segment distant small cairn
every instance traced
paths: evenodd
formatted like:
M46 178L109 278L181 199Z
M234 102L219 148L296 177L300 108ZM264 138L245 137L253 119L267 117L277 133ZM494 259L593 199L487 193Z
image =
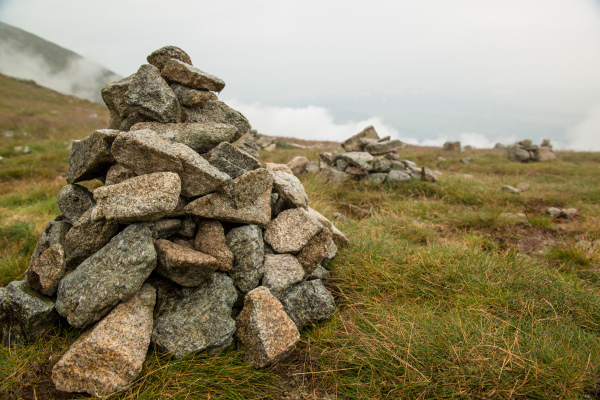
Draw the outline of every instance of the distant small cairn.
M58 193L57 202L62 214L47 224L37 242L25 278L0 289L0 342L14 345L35 341L59 323L59 314L73 327L87 329L52 368L52 379L59 391L84 392L103 397L128 388L140 373L151 341L160 350L177 358L202 351L212 354L228 347L236 339L245 361L261 369L288 357L300 340L300 331L308 322L328 319L335 310L334 298L321 281L330 275L325 267L337 254L337 246L349 241L328 219L310 207L304 187L285 164L260 164L256 148L247 142L231 145L251 128L245 117L216 98L226 83L193 67L187 53L170 45L153 52L134 75L107 85L101 92L110 112L110 129L99 130L72 144L66 185ZM94 179L105 183L92 192L76 183Z
M525 163L533 161L541 161L539 162L554 160L557 158L553 151L553 149L549 139L543 139L541 146L534 145L531 140L527 139L528 140L523 140L507 147L507 152L508 158L512 161Z
M417 167L417 164L409 160L402 160L397 152L408 145L399 140L392 140L388 137L380 138L373 126L369 126L342 143L345 152L339 153L324 152L320 154L318 162L311 162L303 157L296 157L287 164L295 173L308 172L319 172L332 181L337 182L349 179L372 183L381 184L385 182L393 183L404 182L409 182L414 179L434 182L438 181L437 175L441 174L436 171L432 171L427 167Z

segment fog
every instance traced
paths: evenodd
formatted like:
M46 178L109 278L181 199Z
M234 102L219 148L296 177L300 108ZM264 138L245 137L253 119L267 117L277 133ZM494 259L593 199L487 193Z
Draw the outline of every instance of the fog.
M5 0L0 7L0 20L35 33L124 75L133 74L151 51L169 43L187 50L196 66L227 81L223 99L234 99L258 130L269 134L308 137L318 132L318 138L337 140L348 132L357 132L366 124L375 124L381 133L422 143L437 143L444 140L460 140L480 147L527 138L540 142L545 136L567 148L586 149L596 138L597 106L600 102L600 2L593 0L467 0L331 1L327 2L311 0L282 2L276 0L211 2L174 0L167 5L157 0L147 0L141 8L139 3L113 0L80 2L73 0Z

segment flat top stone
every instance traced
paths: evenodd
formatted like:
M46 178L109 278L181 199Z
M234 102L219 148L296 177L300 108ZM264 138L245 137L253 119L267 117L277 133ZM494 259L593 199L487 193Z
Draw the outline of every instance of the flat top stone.
M235 179L247 172L261 167L260 161L246 152L231 145L231 143L223 142L204 155L204 157L211 165Z
M154 242L158 257L156 271L179 285L187 287L194 287L199 285L209 278L212 273L218 268L218 260L210 255L191 249L164 239L159 239Z
M379 139L379 137L373 126L368 126L362 131L355 135L349 138L342 143L342 147L348 152L355 151L360 151L362 150L361 146L360 139L368 138Z
M273 185L274 189L290 206L308 208L308 197L302 184L297 177L286 172L280 171L271 172L273 179Z
M367 152L348 152L340 154L340 158L345 161L352 165L356 166L366 171L371 171L373 168L374 156Z
M151 53L147 58L148 63L154 65L160 70L164 67L165 64L171 59L176 59L181 61L187 64L192 65L191 59L187 53L180 48L175 46L165 46Z
M74 141L69 158L69 167L66 178L68 183L74 183L104 176L106 172L115 161L111 153L111 145L120 131L109 129L95 131L84 139L78 141Z
M265 242L269 244L277 253L298 253L308 242L313 237L322 229L322 225L306 210L302 208L293 208L295 209L286 210L280 213L267 227L264 234Z
M189 108L185 108L186 122L194 123L199 123L212 122L230 124L236 126L238 129L234 137L230 142L235 142L248 132L251 126L247 119L238 111L234 110L222 101L209 101L200 107Z
M225 82L221 79L215 76L205 72L189 64L177 59L171 58L166 62L161 70L161 75L170 81L178 82L185 86L197 89L205 89L216 92L220 92L225 86Z

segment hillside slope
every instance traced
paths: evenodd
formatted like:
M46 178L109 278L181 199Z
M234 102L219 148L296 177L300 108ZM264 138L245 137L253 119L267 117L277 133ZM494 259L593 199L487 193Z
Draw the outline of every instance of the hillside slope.
M30 33L0 21L0 73L24 79L31 79L42 85L57 91L98 102L102 102L100 95L100 89L107 83L119 79L119 75L98 64L86 59L78 54Z

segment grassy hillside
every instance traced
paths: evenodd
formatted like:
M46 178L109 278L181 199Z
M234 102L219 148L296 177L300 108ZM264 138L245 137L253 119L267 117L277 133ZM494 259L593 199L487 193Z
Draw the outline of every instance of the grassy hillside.
M435 149L407 148L401 156L445 173L438 183L415 182L393 186L373 186L350 182L335 186L314 175L301 176L312 206L334 221L351 240L351 246L342 248L330 266L334 277L328 284L335 294L338 308L332 320L303 330L301 345L286 362L259 372L241 362L241 356L232 348L212 357L200 353L177 361L152 349L142 373L130 391L111 397L115 399L311 399L486 398L585 399L596 398L600 364L600 241L600 193L600 154L562 152L556 162L521 164L509 162L502 151L477 151L466 154L474 159L470 166L458 162L464 155L443 153ZM107 124L107 113L102 107L0 76L0 131L13 130L14 136L0 140L0 237L0 285L22 275L40 230L58 213L54 197L64 182L70 139L80 138ZM0 398L81 398L55 392L50 379L51 368L80 332L73 328L50 333L39 343L25 347L0 347ZM315 160L320 150L283 148L271 153L261 153L261 161L286 162L298 154ZM371 210L371 217L336 223L332 215L350 204ZM549 206L578 208L580 215L573 220L552 219L544 213ZM502 184L528 183L532 189L517 195L501 191ZM13 146L30 145L32 154L15 154ZM525 213L527 217L513 219L499 216L504 212Z

